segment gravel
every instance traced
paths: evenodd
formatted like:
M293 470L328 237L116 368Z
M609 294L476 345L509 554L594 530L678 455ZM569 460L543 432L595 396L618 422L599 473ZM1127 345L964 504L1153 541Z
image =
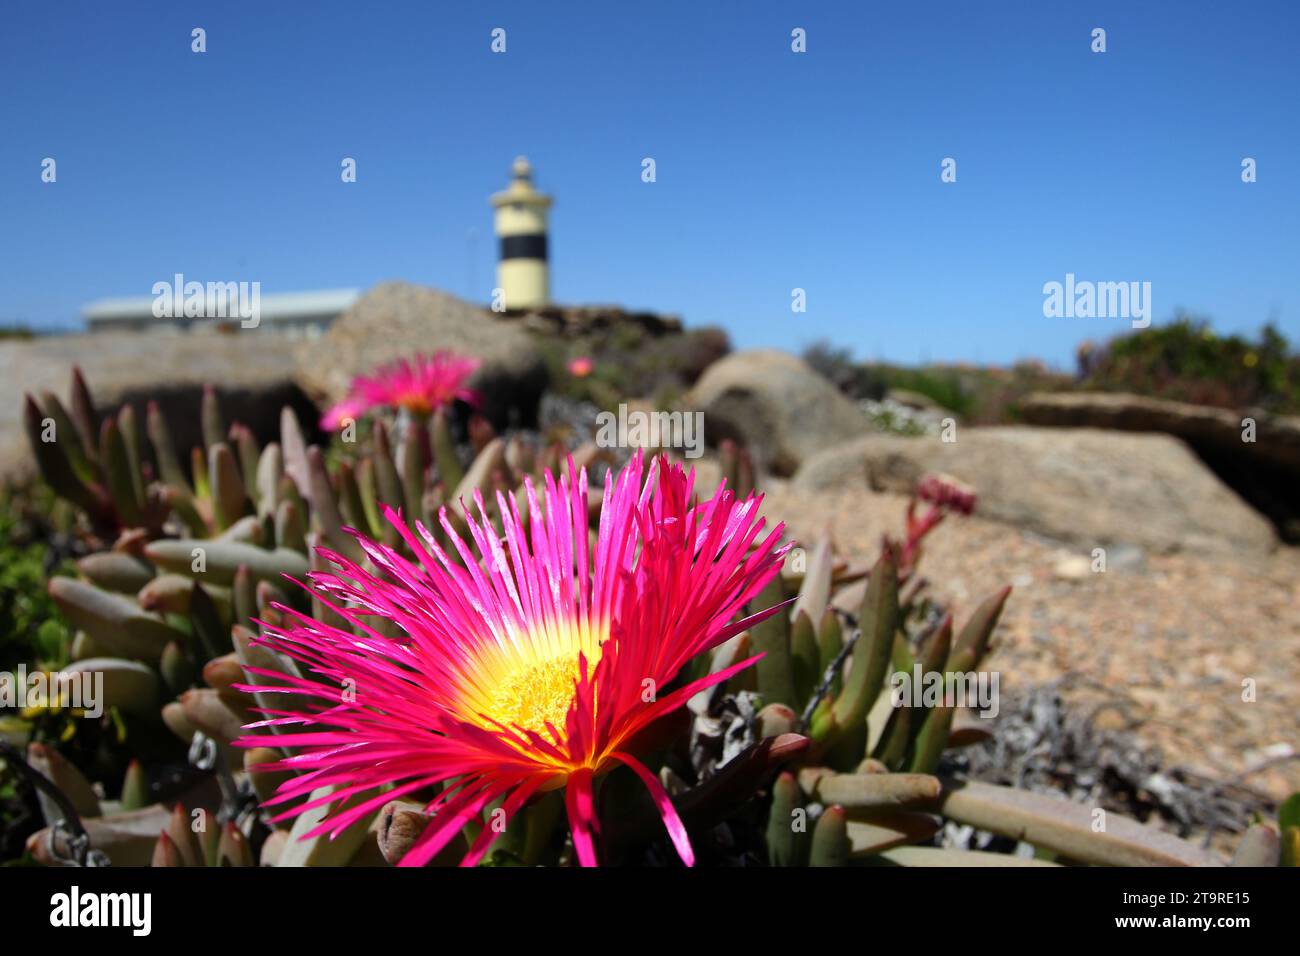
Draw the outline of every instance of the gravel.
M1079 551L981 517L949 518L928 538L921 569L938 600L951 604L959 625L980 599L1007 583L1015 584L987 666L1000 672L1002 692L1011 694L1056 681L1064 707L1081 712L1122 701L1124 728L1137 746L1157 749L1163 771L1253 788L1275 802L1300 789L1300 719L1300 550L1284 547L1264 556L1196 553L1124 555L1104 572L1063 579L1055 568ZM857 565L875 560L882 533L901 534L905 497L852 488L811 495L793 492L784 481L766 481L765 515L786 522L793 537L807 542L829 527L838 553Z

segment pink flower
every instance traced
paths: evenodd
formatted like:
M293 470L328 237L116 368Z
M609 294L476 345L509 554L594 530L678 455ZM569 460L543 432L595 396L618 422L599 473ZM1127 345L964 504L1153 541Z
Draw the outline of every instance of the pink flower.
M656 776L632 753L637 734L705 688L720 683L758 659L753 657L659 696L689 661L778 610L776 606L737 621L740 611L778 571L786 549L777 547L782 525L762 536L761 499L721 489L707 502L692 504L694 476L661 458L651 463L644 487L641 452L605 485L596 543L589 547L586 470L557 480L547 471L542 506L530 480L524 486L530 529L526 533L514 494L496 496L504 520L504 540L491 528L480 493L467 520L474 550L459 537L444 508L439 520L455 554L445 552L422 524L414 535L397 512L384 511L416 557L414 563L387 546L356 535L377 571L371 571L326 548L319 551L337 570L309 574L309 589L353 627L347 631L279 605L287 624L265 628L259 642L296 660L308 676L254 689L307 697L307 711L272 710L247 729L278 727L272 743L298 752L271 767L297 770L267 805L295 801L328 784L336 791L287 810L282 818L332 803L330 814L310 834L336 833L391 800L442 782L447 786L424 807L432 821L401 862L422 866L488 805L499 799L508 820L537 793L563 788L576 855L583 866L597 863L593 780L624 764L646 785L684 862L693 863L693 851L681 821ZM498 827L483 827L461 864L474 865L487 853ZM385 637L371 626L377 618L395 623L402 637ZM342 801L384 785L391 787L345 809ZM266 745L269 737L249 734L241 746Z
M567 368L568 372L575 377L582 378L590 375L594 368L594 363L592 359L585 356L572 358L568 363Z
M427 415L459 398L477 407L481 401L479 393L467 387L465 382L481 366L479 360L449 351L440 351L430 355L418 355L411 359L404 358L380 367L367 376L359 376L353 379L347 396L322 419L322 429L333 430L344 417L357 417L375 408L384 407L402 408L419 415ZM335 410L342 410L346 414L336 417Z
M364 411L362 404L354 399L346 398L328 409L321 421L321 428L326 431L332 431L341 427L349 420L355 421Z

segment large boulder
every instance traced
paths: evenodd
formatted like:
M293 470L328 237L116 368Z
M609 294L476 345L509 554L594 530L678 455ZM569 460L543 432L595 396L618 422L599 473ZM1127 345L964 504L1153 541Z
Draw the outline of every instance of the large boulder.
M498 426L534 424L539 400L548 380L547 368L533 339L517 318L504 317L438 290L403 282L389 282L374 287L342 314L322 337L300 346L295 379L315 398L326 404L342 398L354 377L399 358L446 349L477 357L483 364L470 384L484 393L484 414Z
M1177 436L1198 447L1214 447L1259 461L1288 468L1300 479L1300 416L1273 416L1257 411L1234 412L1224 409L1122 393L1070 392L1066 393L1033 393L1021 405L1026 423L1057 427L1089 427L1141 432L1161 432ZM1255 442L1243 441L1243 421L1248 418L1255 420Z
M29 340L0 342L0 477L29 478L36 471L22 426L22 394L52 392L67 404L72 366L80 366L100 414L130 402L142 413L148 400L156 400L172 431L174 444L182 453L201 441L199 409L204 385L216 387L227 422L239 421L251 428L263 442L277 436L280 409L289 404L310 430L319 413L290 378L295 343L283 336L263 328L225 332L108 332L41 337Z
M1124 393L1034 393L1021 404L1024 420L1031 424L1068 428L1086 427L1169 434L1184 440L1216 474L1271 520L1289 541L1300 541L1300 502L1294 492L1300 485L1300 416L1271 415L1257 410L1233 411Z
M705 433L711 445L727 437L747 446L762 466L778 475L792 475L805 460L871 428L868 418L853 403L801 359L777 350L752 350L731 354L708 367L684 400L687 409L704 412Z
M1093 429L1060 429L1014 426L963 429L952 443L934 437L866 436L827 450L805 462L794 478L794 489L810 494L851 483L864 483L876 490L910 494L920 476L933 471L950 474L975 487L978 494L977 514L1087 549L1125 544L1165 553L1176 551L1262 553L1273 549L1277 542L1271 525L1218 479L1183 443L1166 435L1117 433Z

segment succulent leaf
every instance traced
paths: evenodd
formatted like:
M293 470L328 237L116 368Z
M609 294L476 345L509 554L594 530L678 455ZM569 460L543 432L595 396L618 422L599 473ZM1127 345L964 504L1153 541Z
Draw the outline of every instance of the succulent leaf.
M356 561L363 555L355 538L343 532L343 521L339 510L338 503L321 451L316 445L307 450L308 482L312 519L316 527L333 548Z
M841 806L828 806L817 820L813 830L810 853L809 865L813 867L841 867L847 865L851 848L845 813Z
M159 679L153 668L139 662L120 658L85 658L66 665L59 673L57 680L62 688L90 673L96 681L102 680L98 701L105 709L114 708L130 713L155 719L160 699Z
M189 493L188 480L182 468L168 427L157 403L151 400L146 407L146 429L158 466L161 480L179 492Z
M151 541L145 548L146 557L165 570L192 576L203 575L203 581L221 585L231 585L241 564L247 567L254 580L281 580L285 574L302 580L308 570L307 558L303 553L286 548L264 549L240 542L193 539ZM203 570L195 570L201 560Z
M920 867L1057 867L1061 864L1046 860L999 853L913 846L901 846L884 851L876 858L885 863L898 866Z
M84 445L80 433L55 394L47 392L42 394L41 401L45 414L53 421L58 442L72 470L80 481L88 485L98 480L98 469Z
M181 865L193 867L204 865L203 848L194 827L194 819L179 800L173 807L165 832L174 846L181 861Z
M213 504L213 516L217 530L224 531L230 528L249 511L247 504L247 496L236 459L229 446L222 442L218 442L208 447L209 481Z
M193 581L191 589L190 604L190 615L194 636L197 642L197 646L203 650L203 660L210 660L226 653L231 649L229 627L217 606L200 581Z
M27 760L31 767L52 781L66 796L79 816L85 818L101 816L101 809L98 797L91 784L77 767L52 746L39 742L30 742L27 747ZM62 809L42 791L37 790L39 802L46 823L52 826L63 819Z
M224 441L227 431L216 390L213 386L209 385L204 388L201 402L200 415L200 420L205 450L209 450L214 446Z
M168 822L168 810L159 803L146 808L82 820L91 848L105 852L113 866L147 866L151 863L158 836ZM60 861L71 857L71 850L62 832L52 832L52 828L47 827L32 834L27 840L27 848L37 862L48 866L59 865Z
M791 629L790 644L792 681L795 695L792 703L801 710L811 697L815 688L821 679L820 655L817 645L814 623L806 611L801 609L795 617Z
M799 783L815 800L824 804L837 804L849 811L907 808L933 805L943 792L938 778L923 774L884 773L866 774L843 774L830 772L823 768L804 768L799 773Z
M300 495L309 496L309 472L307 460L307 447L296 417L292 409L286 406L281 410L280 428L284 475L288 475L295 485Z
M823 534L816 543L809 558L796 600L790 614L790 619L793 623L800 613L804 613L813 621L819 621L829 604L833 567L830 534Z
M1095 830L1093 808L1057 797L988 784L973 782L947 789L938 806L947 818L1042 847L1082 863L1118 866L1222 866L1223 861L1207 850L1171 835L1140 824L1117 813L1107 813L1105 830Z
M120 411L117 420L128 462L135 500L139 503L143 512L146 502L145 457L142 446L143 440L134 406L126 403Z
M754 667L758 690L765 703L783 703L796 708L799 701L795 690L791 647L790 624L787 615L776 613L750 628L750 641L753 653L764 654ZM785 601L784 587L778 574L763 587L753 606L757 608L766 608Z
M138 760L132 760L128 765L122 787L120 798L120 808L124 811L138 810L147 807L151 804L149 783L143 767Z
M868 711L880 693L900 621L897 568L891 551L886 549L872 570L859 619L861 634L853 650L849 672L842 692L831 712L832 725L843 728L864 723ZM813 727L814 736L818 737L818 728Z
M935 815L911 811L888 810L876 812L864 820L855 820L850 811L847 828L850 845L850 858L856 860L874 856L892 848L931 839L942 825L942 819Z
M136 593L154 578L154 569L149 563L128 553L115 551L102 551L87 555L76 562L77 570L92 583L104 589L120 593Z
M1238 843L1229 865L1235 867L1276 867L1281 865L1281 839L1278 829L1268 822L1260 822L1249 827Z
M439 478L448 489L454 489L459 487L464 478L464 470L460 462L450 428L447 410L439 407L433 414L429 423L431 449Z
M819 673L823 675L828 668L837 660L843 649L843 633L839 618L833 608L828 607L819 622L817 630L817 640L819 655ZM829 691L829 698L834 699L841 693L843 678L838 669L833 678Z
M788 772L781 772L773 785L773 797L766 832L769 861L773 866L801 866L807 864L809 835L806 828L806 817L801 820L799 815L803 809L803 796L794 775Z
M185 641L186 635L159 617L142 610L133 598L104 591L90 584L68 578L57 577L50 580L48 588L51 597L74 626L83 630L102 648L121 657L157 662L169 641Z
M42 477L58 496L67 500L88 514L98 528L117 524L108 492L99 483L87 484L78 477L58 438L57 423L52 441L45 441L50 436L47 430L45 414L30 396L24 398L24 426L32 452Z
M71 415L88 458L96 459L97 439L99 432L98 419L89 390L79 367L73 366L71 377Z

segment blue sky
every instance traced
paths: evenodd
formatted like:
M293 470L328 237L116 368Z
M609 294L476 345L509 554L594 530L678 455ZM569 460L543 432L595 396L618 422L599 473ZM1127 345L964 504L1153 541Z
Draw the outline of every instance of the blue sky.
M681 314L689 325L722 324L737 345L796 348L825 337L868 359L1004 362L1033 355L1069 367L1077 342L1125 330L1124 319L1044 318L1042 285L1051 280L1150 281L1157 323L1181 307L1209 316L1221 331L1251 331L1270 318L1295 340L1300 329L1300 3L1172 2L684 3L198 3L170 2L6 4L0 10L0 323L75 326L83 303L103 296L148 295L152 284L182 271L189 280L260 280L263 293L358 286L403 277L486 302L493 282L495 246L486 195L504 185L513 156L527 153L543 189L556 195L551 234L554 297L563 302L611 302ZM358 183L340 182L341 158L357 159ZM190 30L207 29L208 53L191 53ZM1259 182L1242 184L1239 164L1255 157ZM58 183L40 182L40 162L57 159ZM957 183L940 182L942 158L957 159ZM792 28L806 28L808 53L790 51ZM791 313L791 288L806 289L808 312ZM1106 28L1108 52L1092 54L1090 31ZM507 53L490 52L492 28L506 29ZM655 158L657 182L641 182L641 160Z

